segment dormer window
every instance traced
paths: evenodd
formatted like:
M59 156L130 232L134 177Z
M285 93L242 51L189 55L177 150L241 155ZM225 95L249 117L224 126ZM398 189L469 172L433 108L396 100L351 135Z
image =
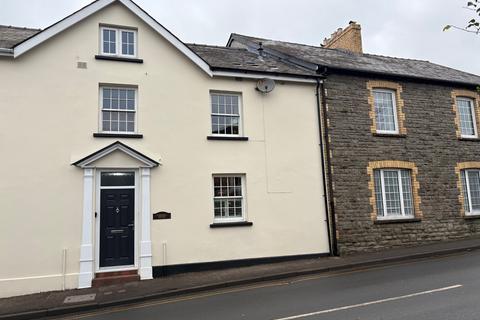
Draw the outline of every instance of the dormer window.
M102 55L134 58L137 54L137 31L132 29L127 29L108 27L101 27L101 43L100 47Z

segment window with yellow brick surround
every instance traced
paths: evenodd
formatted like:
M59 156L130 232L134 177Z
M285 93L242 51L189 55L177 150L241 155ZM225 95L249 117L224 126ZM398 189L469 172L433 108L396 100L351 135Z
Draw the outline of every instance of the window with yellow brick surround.
M480 122L479 124L480 116L479 99L480 97L478 93L474 91L456 89L451 92L452 102L452 109L455 115L455 119L456 133L458 139L462 138L460 123L460 116L458 107L457 102L457 98L468 98L473 100L474 107L475 111L475 120L476 128L480 128ZM477 134L478 136L478 131Z
M367 88L369 91L368 102L370 106L370 110L369 115L372 121L371 132L374 134L379 131L377 127L376 120L374 93L374 90L377 89L391 90L395 92L395 99L396 113L397 117L398 134L405 135L407 132L404 124L405 120L405 113L403 112L404 106L404 102L401 96L403 90L401 85L397 83L388 81L371 80L367 82Z
M460 213L461 216L466 216L467 211L468 211L465 204L465 200L464 195L467 191L468 190L464 190L464 185L462 182L462 171L471 169L475 169L480 170L480 161L470 161L472 162L467 162L457 163L457 165L455 169L455 171L457 175L457 187L459 191L459 201L461 210Z
M412 190L414 214L413 218L421 219L423 214L420 208L421 200L419 194L419 190L420 186L417 179L418 173L418 169L415 164L411 162L391 160L386 160L382 161L374 161L369 163L367 170L369 177L369 182L368 187L370 191L370 204L372 208L371 219L374 221L378 220L377 215L377 211L375 187L375 182L374 171L381 169L405 169L410 170L411 176Z

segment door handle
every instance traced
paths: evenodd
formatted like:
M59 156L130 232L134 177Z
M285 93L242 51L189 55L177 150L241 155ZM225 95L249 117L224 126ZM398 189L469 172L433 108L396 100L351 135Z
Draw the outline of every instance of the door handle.
M135 225L133 224L128 224L128 227L133 227Z
M111 230L110 233L113 234L123 233L125 231L122 229L117 229L115 230Z

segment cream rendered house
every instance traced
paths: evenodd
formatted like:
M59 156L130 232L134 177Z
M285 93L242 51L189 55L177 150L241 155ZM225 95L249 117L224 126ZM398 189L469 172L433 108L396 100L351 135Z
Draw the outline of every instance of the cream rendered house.
M43 291L90 287L95 280L113 273L148 279L179 268L194 270L200 264L238 263L307 255L329 254L328 227L324 193L320 134L315 92L318 81L314 73L241 49L184 44L130 0L98 0L43 31L1 27L0 71L3 79L0 88L0 149L3 155L0 170L0 202L2 213L0 228L0 251L3 257L0 269L0 293L2 297ZM257 91L257 81L265 78L275 80L276 88L267 94Z

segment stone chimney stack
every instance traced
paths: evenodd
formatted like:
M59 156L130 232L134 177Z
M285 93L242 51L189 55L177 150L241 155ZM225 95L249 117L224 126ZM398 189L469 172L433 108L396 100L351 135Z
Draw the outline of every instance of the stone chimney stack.
M337 49L341 49L349 51L355 53L363 53L362 45L361 26L354 21L350 21L348 26L344 29L340 28L332 34L330 38L325 38L322 47L326 48Z

